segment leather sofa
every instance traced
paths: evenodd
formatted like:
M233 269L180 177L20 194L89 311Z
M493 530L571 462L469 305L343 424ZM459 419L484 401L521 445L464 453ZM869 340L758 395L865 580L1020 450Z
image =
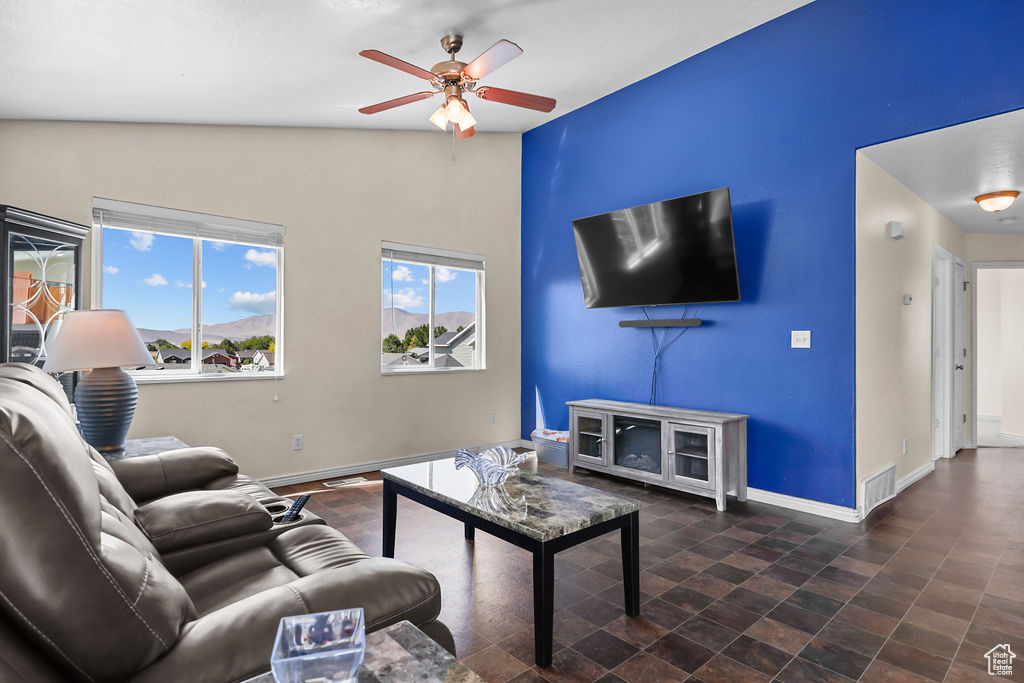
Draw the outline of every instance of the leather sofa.
M280 617L352 607L363 607L368 632L407 619L452 652L452 635L437 619L441 604L439 584L431 573L392 559L370 558L340 533L307 512L297 524L276 524L268 508L288 502L250 479L238 475L234 462L217 449L194 449L123 461L116 471L80 437L60 384L37 369L23 364L0 364L0 512L4 520L0 541L0 681L169 681L214 682L243 681L269 670L269 656Z

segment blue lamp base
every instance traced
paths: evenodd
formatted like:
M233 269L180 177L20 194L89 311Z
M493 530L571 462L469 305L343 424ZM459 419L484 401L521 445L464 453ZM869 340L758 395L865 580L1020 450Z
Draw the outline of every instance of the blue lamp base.
M119 367L93 369L83 375L75 390L75 401L80 430L86 441L105 457L117 457L124 453L126 436L136 408L138 394L136 381Z

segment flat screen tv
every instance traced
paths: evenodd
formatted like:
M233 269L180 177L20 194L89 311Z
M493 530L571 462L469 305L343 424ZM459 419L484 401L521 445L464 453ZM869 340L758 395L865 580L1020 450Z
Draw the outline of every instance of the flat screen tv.
M586 308L740 301L740 295L733 232L729 188L720 189L574 220L573 226L582 281Z

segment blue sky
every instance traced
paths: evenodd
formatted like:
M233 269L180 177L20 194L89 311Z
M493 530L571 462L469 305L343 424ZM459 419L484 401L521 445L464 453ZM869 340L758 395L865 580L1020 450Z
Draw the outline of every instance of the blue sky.
M192 318L192 239L106 228L103 234L103 308L125 309L137 327L165 330L190 329ZM203 322L209 324L234 321L254 315L275 312L276 253L270 249L203 240L202 244L203 300Z
M383 264L382 277L382 303L384 308L389 308L393 294L395 307L414 313L429 313L429 267L421 265L384 260ZM471 271L436 267L435 314L459 311L475 312L476 300L475 273Z

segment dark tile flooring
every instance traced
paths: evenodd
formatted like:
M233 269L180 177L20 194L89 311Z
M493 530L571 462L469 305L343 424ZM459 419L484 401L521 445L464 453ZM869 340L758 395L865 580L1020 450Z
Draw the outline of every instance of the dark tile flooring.
M875 512L862 524L849 524L756 503L730 503L727 513L718 513L711 501L596 475L575 474L541 463L540 471L641 500L641 617L624 616L618 536L605 536L559 554L556 561L555 655L551 668L533 667L531 561L529 553L478 531L476 542L465 541L461 524L400 497L396 556L432 571L442 584L442 619L454 632L460 659L489 681L771 681L989 681L984 652L1006 642L1021 655L1016 667L1024 671L1024 449L982 449L937 462L936 471ZM381 554L381 493L379 483L316 494L308 507L371 554ZM286 494L311 488L310 484L279 489Z

